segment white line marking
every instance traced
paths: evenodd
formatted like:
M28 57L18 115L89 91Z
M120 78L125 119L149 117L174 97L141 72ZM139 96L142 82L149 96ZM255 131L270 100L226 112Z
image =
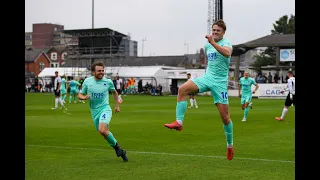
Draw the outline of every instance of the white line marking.
M138 154L144 154L163 155L177 156L192 157L198 157L211 158L215 158L226 159L226 157L224 156L213 156L205 155L187 154L178 154L174 153L156 152L145 152L137 151L127 150L127 152ZM35 145L27 145L27 144L24 146L29 147L27 146L31 147L50 148L64 149L79 150L87 150L106 151L114 151L112 150L105 149L91 148L87 148L73 147L57 146L53 146ZM248 160L257 161L279 162L286 163L291 163L295 164L295 162L294 161L284 160L280 160L264 159L252 158L248 158L234 157L234 159Z
M63 113L68 115L72 115L73 114L66 112L68 111L63 111Z

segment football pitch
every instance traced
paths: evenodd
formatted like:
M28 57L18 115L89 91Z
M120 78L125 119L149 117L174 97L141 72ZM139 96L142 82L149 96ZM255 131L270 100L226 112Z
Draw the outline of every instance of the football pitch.
M116 156L114 151L96 130L92 122L88 103L66 104L68 110L64 113L61 109L51 110L54 104L54 95L50 93L25 93L25 178L31 180L182 180L290 180L295 178L295 141L294 137L295 133L294 108L290 108L283 122L275 121L274 116L280 116L284 105L284 100L271 100L253 99L253 109L250 109L246 122L242 122L243 112L240 107L240 98L229 97L230 112L234 128L234 157L232 161L226 160L226 140L221 119L211 97L196 97L199 109L187 109L184 122L184 127L182 131L171 130L164 127L164 123L171 123L175 118L176 96L164 96L160 97L133 95L123 96L124 103L120 105L121 112L113 115L110 125L110 129L122 148L126 149L129 162L126 163ZM111 107L114 108L114 99L110 96Z

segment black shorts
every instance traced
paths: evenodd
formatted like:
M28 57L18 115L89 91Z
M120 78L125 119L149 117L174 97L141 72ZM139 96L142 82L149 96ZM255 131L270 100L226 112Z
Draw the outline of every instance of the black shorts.
M188 93L189 96L194 96L196 94L194 93Z
M120 96L121 93L121 90L120 89L116 89L116 90Z
M295 95L293 95L293 99L291 101L290 96L290 94L288 94L286 99L285 102L285 106L291 106L292 104L295 105Z
M61 91L59 89L58 93L55 89L54 92L54 93L56 97L60 97L60 93Z

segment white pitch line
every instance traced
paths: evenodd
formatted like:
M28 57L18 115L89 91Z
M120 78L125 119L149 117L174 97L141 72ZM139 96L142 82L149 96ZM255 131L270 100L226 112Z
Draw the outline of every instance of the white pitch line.
M138 154L144 154L163 155L177 156L192 157L196 157L213 158L217 158L224 159L227 157L223 156L213 156L205 155L187 154L178 154L174 153L156 152L149 152L135 151L127 150L127 152ZM58 146L53 146L35 145L24 145L27 147L31 147L50 148L64 149L79 150L87 150L106 151L112 151L107 149L89 148L72 147ZM248 160L257 161L277 162L287 163L291 163L295 164L295 161L283 160L262 159L256 158L248 158L234 157L234 159Z

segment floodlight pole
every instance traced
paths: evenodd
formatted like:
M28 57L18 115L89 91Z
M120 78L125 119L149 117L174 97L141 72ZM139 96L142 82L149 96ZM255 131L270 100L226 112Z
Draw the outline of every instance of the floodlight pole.
M94 0L92 0L92 29L94 29Z

